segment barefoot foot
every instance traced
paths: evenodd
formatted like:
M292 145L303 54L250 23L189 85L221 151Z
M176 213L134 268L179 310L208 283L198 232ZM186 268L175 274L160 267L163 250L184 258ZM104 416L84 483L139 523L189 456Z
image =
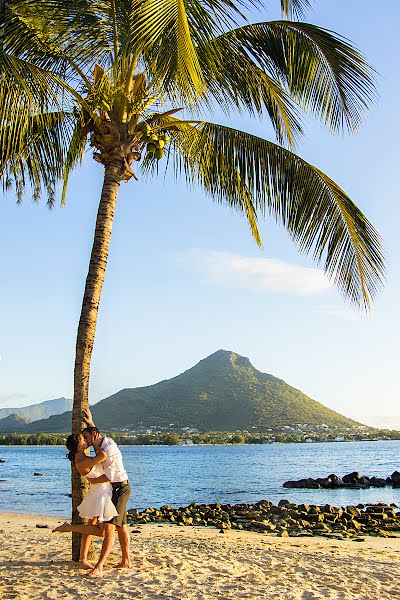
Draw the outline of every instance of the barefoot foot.
M70 523L66 522L63 523L63 524L59 526L54 528L52 531L53 533L56 532L70 532L71 530L71 528Z
M130 562L122 561L120 563L113 565L113 568L116 569L130 569L131 567L131 566Z
M82 569L88 569L92 570L94 569L94 565L89 562L85 560L80 560L77 564L77 568Z
M99 578L103 577L103 570L98 568L99 567L95 567L88 575L88 577Z

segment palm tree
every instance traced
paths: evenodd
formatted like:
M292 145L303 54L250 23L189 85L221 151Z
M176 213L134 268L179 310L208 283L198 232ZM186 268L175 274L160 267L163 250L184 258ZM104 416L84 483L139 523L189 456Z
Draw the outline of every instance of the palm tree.
M0 95L0 176L5 188L15 186L19 202L28 186L36 200L45 189L50 207L54 202L56 185L62 183L61 203L65 201L69 175L82 161L86 149L91 145L94 159L104 166L104 178L77 336L74 377L73 432L80 432L82 410L87 407L91 356L115 210L120 183L137 178L136 164L148 178L156 174L161 160L178 175L183 174L189 184L199 185L217 201L227 204L243 214L258 245L262 245L256 222L266 212L284 225L301 252L311 254L350 302L367 310L383 279L383 258L378 233L344 191L324 173L292 152L302 131L298 114L306 110L319 117L334 133L344 128L354 132L375 95L373 72L361 54L352 45L337 34L299 20L309 0L281 0L282 20L249 24L248 9L264 5L256 0L42 0L10 0L1 2ZM268 115L276 132L276 143L242 131L202 120L200 116L217 104L228 115L238 111L254 115ZM82 497L83 482L73 468L73 520L78 523L76 508ZM73 558L78 559L78 539L73 540Z

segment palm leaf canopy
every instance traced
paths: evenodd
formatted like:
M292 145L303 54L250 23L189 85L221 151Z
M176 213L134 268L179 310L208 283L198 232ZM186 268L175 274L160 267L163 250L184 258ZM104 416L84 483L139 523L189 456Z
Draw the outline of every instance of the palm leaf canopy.
M32 189L35 199L45 187L51 205L58 183L63 185L63 200L70 172L79 164L89 143L98 151L94 157L105 165L105 156L121 151L130 177L133 173L129 165L144 155L142 166L149 173L158 163L149 151L143 126L164 136L169 165L174 165L177 174L183 171L188 182L201 185L213 198L236 208L246 216L257 243L262 244L257 224L259 216L268 211L285 226L300 250L323 262L327 274L351 302L367 308L383 280L383 257L378 234L355 204L329 177L291 152L302 133L301 112L313 113L333 131L356 129L375 96L374 73L360 52L338 34L300 21L309 7L309 0L281 0L282 21L248 22L249 9L264 7L260 0L45 0L32 4L31 0L1 0L0 28L0 176L5 188L14 183L20 200L25 187ZM199 115L218 106L227 114L239 111L252 115L268 116L274 128L278 144L199 119ZM186 109L188 119L177 119L176 110Z

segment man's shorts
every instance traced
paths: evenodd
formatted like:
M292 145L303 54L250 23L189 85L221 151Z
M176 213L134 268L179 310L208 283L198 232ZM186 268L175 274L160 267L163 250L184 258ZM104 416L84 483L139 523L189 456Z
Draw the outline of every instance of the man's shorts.
M108 522L111 523L118 527L122 526L127 524L127 503L129 499L131 490L129 482L125 481L120 483L112 483L112 501L118 512L118 515Z

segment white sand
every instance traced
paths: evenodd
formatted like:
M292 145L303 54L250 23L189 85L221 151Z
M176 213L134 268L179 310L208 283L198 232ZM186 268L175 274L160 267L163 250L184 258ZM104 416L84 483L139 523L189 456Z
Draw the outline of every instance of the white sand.
M51 534L51 528L62 520L54 518L2 513L0 517L0 596L1 600L72 599L108 600L129 599L173 600L290 599L308 599L325 598L367 600L400 599L400 539L368 538L363 542L329 540L322 538L277 538L253 533L232 531L224 535L213 529L151 524L129 528L140 529L141 533L131 533L133 569L129 571L114 571L109 565L102 580L87 579L85 571L78 570L70 560L70 534ZM119 545L117 541L109 563L118 560ZM49 525L49 529L36 529L36 523Z

